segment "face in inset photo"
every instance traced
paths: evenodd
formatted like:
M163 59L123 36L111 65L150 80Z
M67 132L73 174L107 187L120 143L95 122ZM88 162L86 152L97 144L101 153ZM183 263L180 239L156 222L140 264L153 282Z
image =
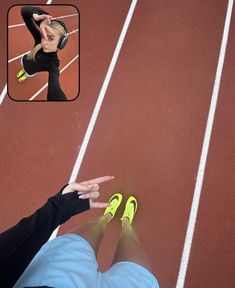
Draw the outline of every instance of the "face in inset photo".
M79 11L75 6L67 5L49 5L31 6L16 5L9 8L8 14L8 94L11 99L18 101L67 101L76 99L78 97L80 88L80 77L79 73L80 69L79 56Z

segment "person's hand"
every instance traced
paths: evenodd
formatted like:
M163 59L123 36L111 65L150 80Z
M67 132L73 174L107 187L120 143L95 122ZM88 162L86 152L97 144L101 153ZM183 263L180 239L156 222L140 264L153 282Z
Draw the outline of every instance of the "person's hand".
M101 184L111 180L115 178L112 176L102 176L104 177L100 177L86 181L79 183L72 183L65 187L63 191L62 190L62 194L64 194L77 191L77 195L78 193L80 199L89 199L90 208L105 208L110 206L110 204L106 202L95 202L94 200L98 198L100 194L99 191L99 184Z
M52 16L47 14L37 15L39 14L34 13L33 16L33 18L35 21L46 20L46 22L49 26L51 24L51 20Z
M33 15L33 19L36 21L41 21L40 26L40 30L44 38L48 41L47 32L47 31L51 33L52 35L56 35L55 34L52 29L51 29L49 25L51 24L51 20L52 16L50 15L45 14L39 15L35 13Z
M48 41L47 33L48 31L51 35L56 36L56 35L52 29L49 25L48 23L48 19L44 19L40 24L40 30L42 34L46 41L47 40Z

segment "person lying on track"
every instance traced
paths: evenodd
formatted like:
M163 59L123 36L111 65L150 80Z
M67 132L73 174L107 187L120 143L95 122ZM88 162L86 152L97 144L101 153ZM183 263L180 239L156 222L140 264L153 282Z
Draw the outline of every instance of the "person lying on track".
M52 16L42 9L38 7L25 6L21 10L21 14L28 29L32 35L35 41L34 46L31 52L22 56L21 61L22 68L16 75L19 82L23 82L29 77L35 76L38 72L47 71L49 74L47 100L50 101L64 101L68 100L60 86L59 79L60 72L59 67L60 62L57 54L58 50L64 48L68 40L67 28L63 22L58 20L52 19Z
M94 200L99 197L99 185L105 182L112 180L113 176L105 176L80 183L73 183L65 185L57 194L49 198L47 202L32 215L23 219L17 224L4 232L0 234L0 288L6 288L13 287L16 282L40 249L48 240L55 228L68 220L73 216L92 208L105 208L109 206L109 203L95 202ZM79 199L80 192L81 193L86 196L86 199Z
M134 196L130 196L127 201L121 220L122 226L121 236L119 240L111 267L103 273L99 271L97 260L98 249L107 225L115 215L123 197L120 193L115 193L109 201L110 207L106 208L102 216L95 221L83 226L77 228L73 231L57 238L45 244L36 255L13 288L32 287L78 288L77 287L83 288L87 287L92 288L118 288L122 287L129 288L159 288L158 282L151 272L150 264L143 249L141 247L136 233L132 225L133 220L137 210L137 201ZM90 195L82 192L80 198L86 199Z

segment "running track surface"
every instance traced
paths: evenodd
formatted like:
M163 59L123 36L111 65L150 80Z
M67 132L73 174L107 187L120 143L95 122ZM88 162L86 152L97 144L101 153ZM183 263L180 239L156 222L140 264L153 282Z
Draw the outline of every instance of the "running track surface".
M108 174L115 175L115 181L103 185L101 200L107 200L114 191L122 192L126 197L133 193L139 198L139 209L135 222L136 229L153 266L153 271L162 287L175 287L179 270L206 124L216 71L227 6L227 1L212 0L200 1L162 1L151 0L138 2L117 63L79 173L77 181ZM1 231L35 210L51 195L57 191L69 178L90 118L130 5L131 1L84 1L72 2L80 9L82 34L81 41L82 60L81 65L81 92L78 101L66 103L39 103L35 104L15 102L6 97L0 108L1 162L0 166L1 216ZM196 225L184 288L235 287L234 266L234 192L235 178L234 93L235 57L234 52L235 30L235 16L233 12L218 100ZM99 256L99 260L102 269L108 268L120 230L119 220L109 224ZM61 228L59 234L70 231L74 226L86 222L92 217L99 216L102 212L93 210L72 219ZM1 83L2 90L6 82L6 58L1 56ZM7 4L0 12L1 26L5 32ZM6 37L1 33L3 51L2 56L6 55Z

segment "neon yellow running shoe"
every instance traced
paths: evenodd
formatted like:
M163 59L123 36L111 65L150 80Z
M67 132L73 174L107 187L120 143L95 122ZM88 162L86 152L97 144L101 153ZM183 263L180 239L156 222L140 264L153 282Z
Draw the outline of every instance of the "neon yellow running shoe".
M137 205L137 200L134 196L130 196L127 201L126 204L124 212L121 219L122 221L124 218L128 218L130 222L131 225L132 223L132 222L136 213L138 204Z
M21 82L25 81L28 77L25 73L17 80L20 82Z
M105 209L104 214L104 215L109 213L111 216L111 220L115 215L117 210L121 203L123 197L122 194L118 193L117 193L113 195L112 196L109 201L109 202L111 205Z
M16 75L17 78L20 78L25 72L26 71L22 68Z

